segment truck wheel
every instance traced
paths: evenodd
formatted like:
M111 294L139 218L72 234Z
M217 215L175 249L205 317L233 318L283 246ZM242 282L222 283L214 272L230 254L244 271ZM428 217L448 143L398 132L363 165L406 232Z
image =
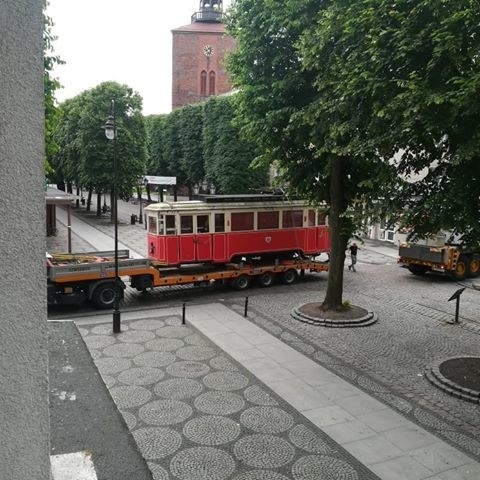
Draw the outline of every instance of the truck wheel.
M480 255L476 254L473 254L469 261L469 276L472 277L477 277L480 273Z
M469 263L468 260L465 255L460 255L455 269L451 274L451 275L454 280L462 280L466 278L468 274L468 267Z
M104 309L113 308L115 296L115 291L116 287L114 282L107 282L109 283L104 283L96 287L92 295L92 301L95 306L100 309ZM121 294L119 291L119 295Z
M409 270L412 274L422 276L420 275L425 275L425 273L430 269L426 266L422 265L411 264L413 265L409 265L408 268Z
M257 277L257 283L262 287L266 288L272 286L274 282L274 273L270 272L267 271Z
M247 275L240 275L240 276L232 280L232 281L231 285L237 290L244 290L248 288L250 284L251 278Z
M288 285L292 284L296 281L298 277L298 272L294 269L289 269L284 272L283 273L281 277L283 283Z

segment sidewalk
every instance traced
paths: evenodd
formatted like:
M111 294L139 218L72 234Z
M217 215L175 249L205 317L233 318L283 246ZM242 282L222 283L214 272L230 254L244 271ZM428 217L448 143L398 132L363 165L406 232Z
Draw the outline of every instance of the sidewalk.
M366 376L356 380L361 389L322 366L322 357L292 332L269 323L261 314L253 312L245 320L238 305L228 306L217 303L187 308L186 325L181 324L180 308L122 312L122 334L111 334L111 313L84 318L75 322L83 339L76 340L72 322L55 341L52 350L61 391L81 393L89 383L93 393L82 396L82 403L57 394L60 388L52 384L52 415L66 407L76 408L78 421L72 424L63 420L54 424L64 436L52 435L54 449L58 443L80 450L90 449L98 478L124 478L103 475L107 465L124 465L113 455L125 450L141 473L126 478L143 478L145 461L155 480L173 478L189 480L306 480L346 478L351 479L420 480L471 480L480 478L480 447L477 455L473 439L467 449L465 436L426 411L414 410L415 415L402 415L409 402L382 391L382 387ZM129 235L128 246L146 239L143 226L126 224L122 227ZM95 233L84 246L99 249L105 238ZM105 432L105 439L88 440L83 434L91 429ZM106 237L114 228L101 218L96 229ZM71 226L79 241L90 230L77 226L77 217ZM86 371L84 366L92 365L92 357L102 377L103 385L94 369ZM73 372L86 372L81 378L70 375L69 364ZM105 394L109 390L118 412ZM114 417L103 418L108 410ZM134 457L140 451L144 460ZM120 220L125 221L126 208ZM115 439L109 448L108 440Z

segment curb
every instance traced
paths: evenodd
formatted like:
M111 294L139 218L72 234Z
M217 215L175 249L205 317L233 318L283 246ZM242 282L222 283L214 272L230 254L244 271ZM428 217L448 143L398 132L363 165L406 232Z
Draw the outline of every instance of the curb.
M378 315L372 311L361 317L354 319L334 319L314 317L303 313L297 309L300 307L296 307L291 311L291 315L294 319L308 324L333 328L366 327L378 322Z
M480 391L469 389L462 386L445 377L440 371L440 365L449 360L465 358L473 358L464 356L462 357L452 357L440 360L425 369L425 376L433 385L451 395L473 403L480 404Z

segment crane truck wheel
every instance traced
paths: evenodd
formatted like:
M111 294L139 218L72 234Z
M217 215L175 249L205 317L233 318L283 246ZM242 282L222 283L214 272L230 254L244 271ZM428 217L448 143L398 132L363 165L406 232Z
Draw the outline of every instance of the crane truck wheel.
M465 255L460 255L460 256L457 262L455 269L451 274L452 278L455 280L462 280L466 278L468 274L468 268L469 264L468 259Z
M115 282L106 282L108 283L103 283L96 287L92 295L92 301L95 306L100 309L105 309L112 308L114 304L115 294Z
M473 254L469 261L469 276L472 277L476 277L480 275L480 255L478 254Z
M408 266L408 269L412 274L422 276L420 275L425 275L425 274L429 269L428 267L423 265L412 264Z

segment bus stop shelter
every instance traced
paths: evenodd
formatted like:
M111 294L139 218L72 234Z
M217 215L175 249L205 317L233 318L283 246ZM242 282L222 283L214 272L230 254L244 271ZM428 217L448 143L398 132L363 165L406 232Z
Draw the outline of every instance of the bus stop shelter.
M71 231L71 209L74 198L65 192L51 187L47 187L46 196L46 236L56 236L57 232L57 227L56 210L57 206L62 206L67 208L67 241L68 253L71 253L72 248Z

